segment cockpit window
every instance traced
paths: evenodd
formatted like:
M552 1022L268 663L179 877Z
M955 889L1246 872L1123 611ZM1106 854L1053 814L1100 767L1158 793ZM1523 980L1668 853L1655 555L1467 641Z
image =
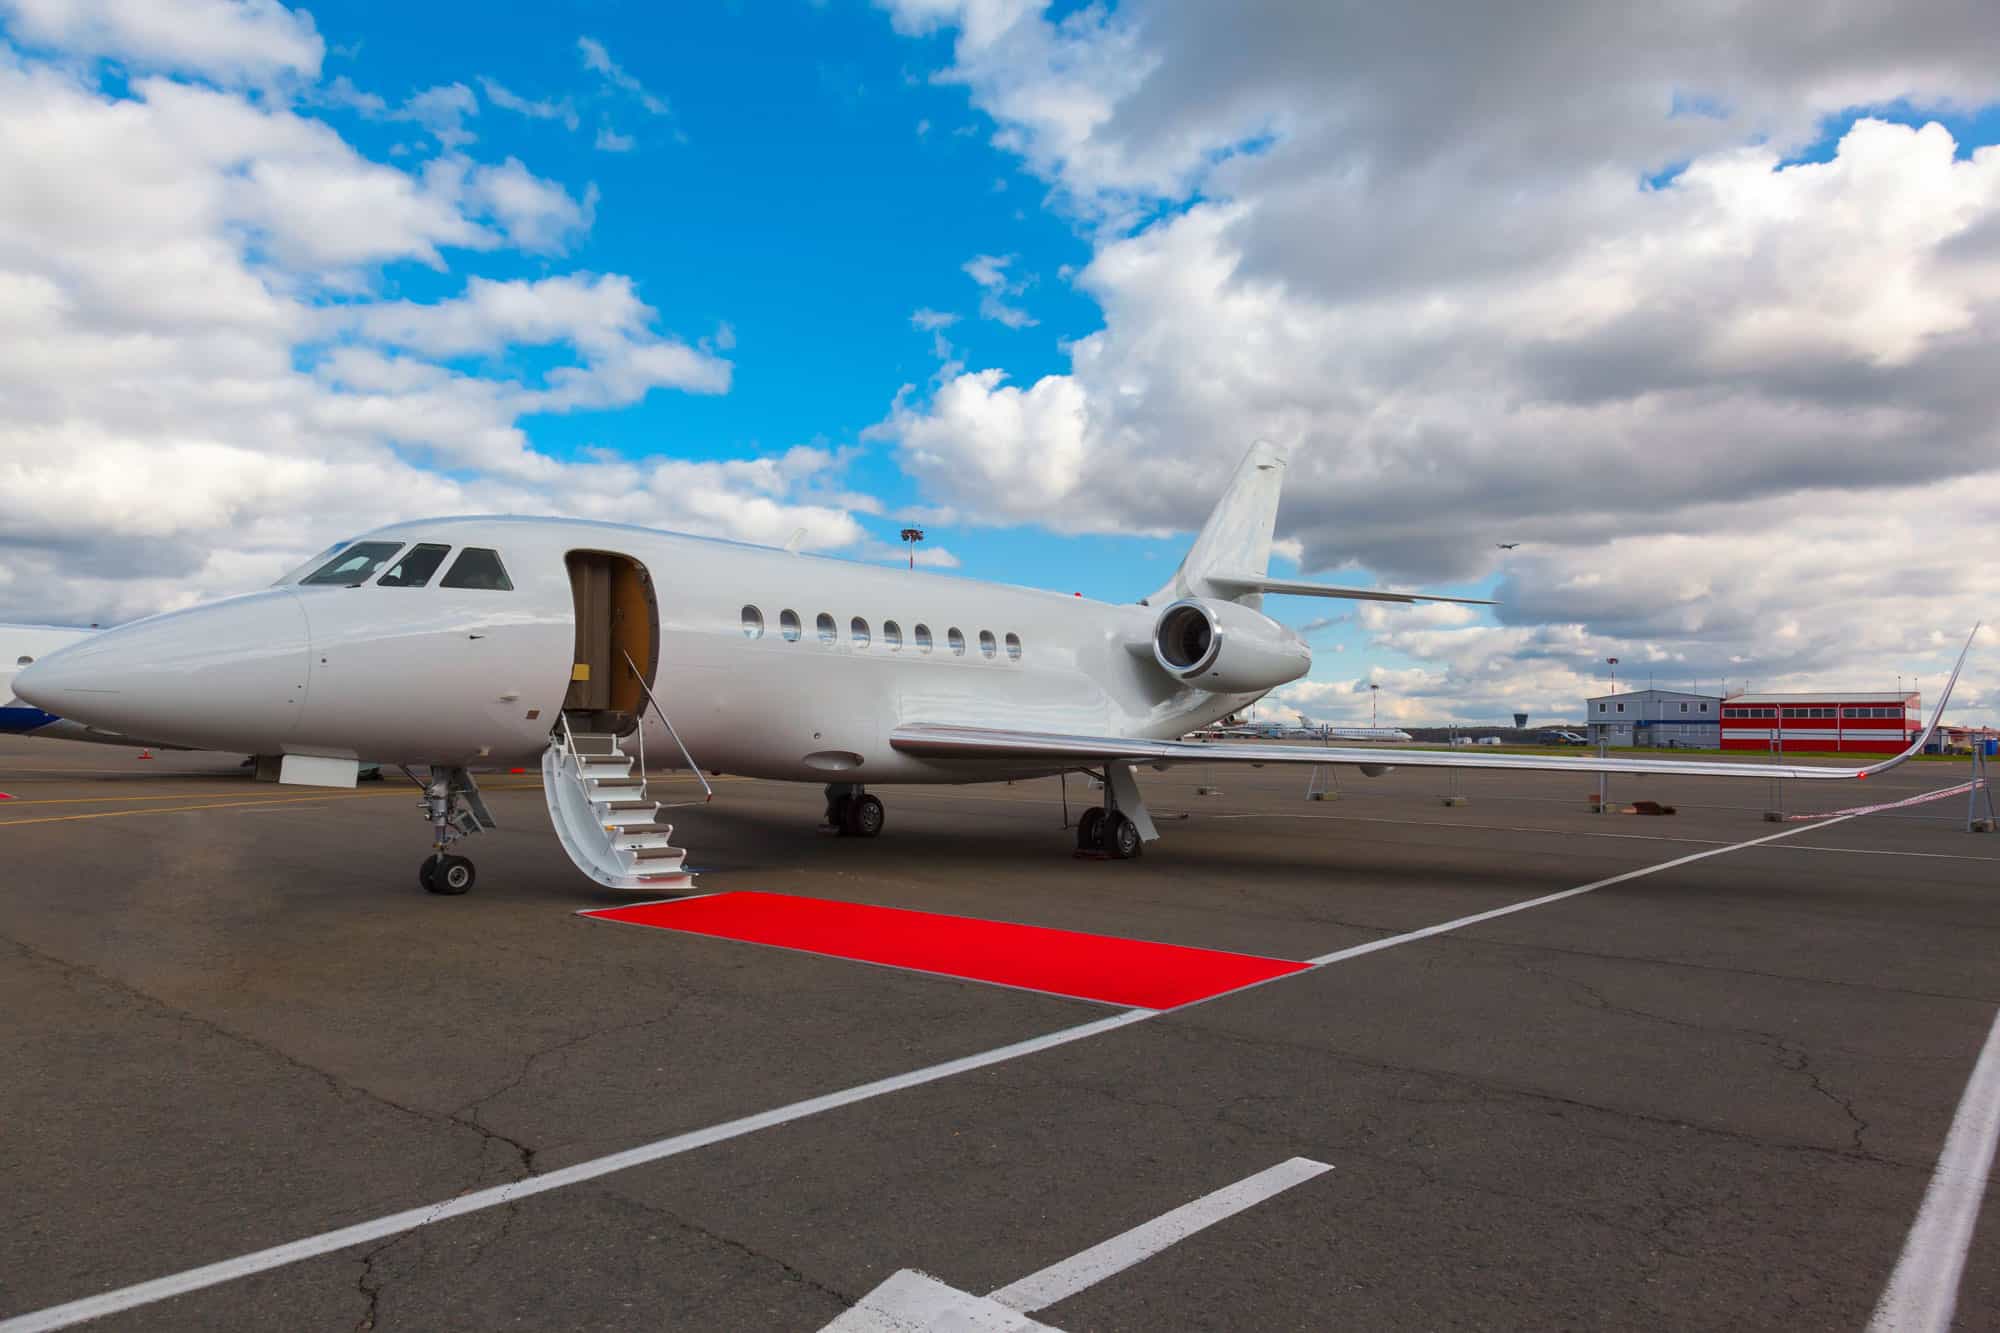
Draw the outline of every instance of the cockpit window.
M510 591L514 588L496 552L491 549L468 547L461 552L441 582L440 587L483 590Z
M303 585L335 585L356 586L368 580L393 556L402 548L402 543L390 541L371 541L356 543L343 549L332 559L299 582Z
M381 587L424 587L441 564L450 547L442 544L421 543L413 547L394 563L376 583Z

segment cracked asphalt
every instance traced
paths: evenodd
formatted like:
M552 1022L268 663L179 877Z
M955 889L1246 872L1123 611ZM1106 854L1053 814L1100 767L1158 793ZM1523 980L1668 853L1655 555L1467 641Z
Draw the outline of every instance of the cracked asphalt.
M1850 820L1326 967L1077 1042L133 1310L93 1328L816 1329L900 1267L983 1293L1293 1155L1336 1168L1036 1315L1060 1328L1861 1327L1887 1280L2000 997L2000 839L1958 832L1963 796L1898 816ZM500 829L471 844L481 877L469 897L431 898L414 881L426 838L411 789L381 783L338 794L252 784L228 760L0 738L0 954L0 1318L29 1312L1083 1023L1114 1012L1098 1005L575 917L608 901L563 860L530 774L486 780ZM726 780L711 807L672 811L706 888L802 893L1303 959L1773 832L1764 783L1617 780L1612 795L1678 804L1671 819L1588 815L1577 778L1465 774L1448 809L1440 776L1343 777L1339 801L1306 803L1302 774L1223 768L1143 776L1165 839L1133 864L1073 860L1056 783L886 791L888 831L872 843L819 834L816 790ZM1959 1297L1960 1328L2000 1327L2000 1238L1990 1193ZM1921 764L1858 787L1784 793L1793 810L1884 800L1963 781L1964 768Z

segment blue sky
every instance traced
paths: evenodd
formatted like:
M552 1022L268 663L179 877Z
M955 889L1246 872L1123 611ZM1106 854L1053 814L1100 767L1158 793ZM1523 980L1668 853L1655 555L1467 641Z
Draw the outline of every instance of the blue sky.
M932 335L911 325L919 308L959 315L944 332L957 359L1027 382L1068 366L1063 344L1100 326L1100 312L1061 275L1089 261L1090 246L1015 156L990 147L994 124L971 107L965 88L931 81L951 61L949 36L899 37L881 11L858 5L759 0L726 6L561 5L510 10L506 25L480 22L478 6L339 3L312 7L329 52L323 71L396 104L426 88L457 81L479 92L480 111L465 122L483 159L517 156L536 173L598 196L593 226L563 257L453 254L448 274L409 262L388 270L385 294L430 301L452 293L472 273L503 280L579 269L630 274L664 326L695 340L729 327L735 379L727 395L655 391L635 407L529 418L525 423L539 449L564 458L592 445L632 456L749 457L807 443L854 451L847 480L886 507L868 526L892 542L906 512L925 505L884 444L861 441L905 383L923 390L939 368ZM963 573L1127 599L1149 592L1182 543L933 524L930 532L963 561ZM981 290L962 267L979 254L1007 256L1029 285L1014 301L1037 322L1017 329L977 315ZM370 156L385 157L401 144L426 152L418 127L332 107L321 113ZM579 38L592 38L666 110L661 113L584 66ZM573 105L578 127L499 109L483 89L483 78L530 102ZM630 138L628 151L595 148L600 131Z
M1613 654L1673 678L1748 674L1805 689L1935 667L1950 628L1985 613L1982 583L1934 556L1928 516L1949 509L1976 527L2000 490L1989 366L2000 332L2000 153L2000 35L1950 3L1913 20L1858 10L1810 33L1740 13L1684 16L1670 44L1576 0L1554 45L1471 4L1445 24L1394 7L1200 6L937 0L746 0L665 7L583 0L526 8L344 0L0 0L0 274L15 320L0 320L1 615L112 621L255 585L336 536L421 512L548 509L776 542L803 525L817 548L874 560L915 517L964 574L1127 600L1159 587L1189 538L1117 536L1191 523L1253 437L1297 447L1281 528L1329 579L1481 595L1506 577L1506 617L1273 602L1320 650L1312 679L1288 699L1332 718L1365 714L1370 680L1423 717L1571 712ZM1831 618L1812 590L1839 585L1849 598ZM2000 676L1973 683L1991 709Z

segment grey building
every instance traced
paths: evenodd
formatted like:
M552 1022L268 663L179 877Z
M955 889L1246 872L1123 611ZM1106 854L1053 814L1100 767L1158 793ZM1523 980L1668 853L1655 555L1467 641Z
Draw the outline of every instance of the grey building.
M1661 689L1647 689L1587 698L1586 713L1590 741L1595 744L1602 740L1614 747L1721 748L1721 697Z

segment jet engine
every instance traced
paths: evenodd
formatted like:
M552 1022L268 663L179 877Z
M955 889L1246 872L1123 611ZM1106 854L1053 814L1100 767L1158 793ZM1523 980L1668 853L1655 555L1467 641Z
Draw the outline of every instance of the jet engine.
M1153 656L1164 670L1184 683L1216 694L1260 694L1306 674L1312 662L1309 648L1294 632L1252 609L1230 602L1191 598L1174 602L1161 612L1152 635Z

